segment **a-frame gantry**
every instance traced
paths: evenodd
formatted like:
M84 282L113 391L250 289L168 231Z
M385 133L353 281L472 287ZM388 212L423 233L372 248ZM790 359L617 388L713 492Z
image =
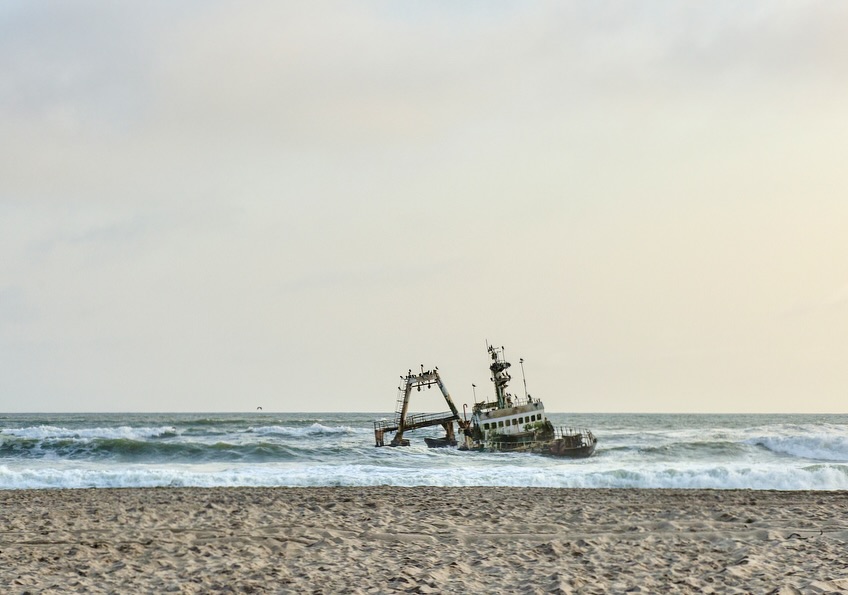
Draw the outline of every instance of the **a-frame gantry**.
M437 366L432 370L425 371L422 364L420 373L413 374L410 368L408 375L400 377L403 381L402 385L398 387L398 397L394 420L380 420L374 422L375 438L376 446L384 446L384 433L396 432L389 446L409 446L409 440L403 437L405 432L417 429L439 425L444 428L446 434L444 439L431 441L436 445L442 442L446 445L455 445L456 441L454 429L454 422L458 422L460 426L464 427L464 423L460 418L459 413L439 375ZM437 384L450 410L442 413L426 413L410 415L409 410L410 399L413 389L420 391L424 388L429 388Z

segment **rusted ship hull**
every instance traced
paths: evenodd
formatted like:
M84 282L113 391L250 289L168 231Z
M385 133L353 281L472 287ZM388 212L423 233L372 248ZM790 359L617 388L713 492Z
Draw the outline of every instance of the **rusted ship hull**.
M589 430L571 430L565 431L559 430L548 432L541 436L537 433L531 433L489 436L488 439L468 440L466 444L460 447L460 450L469 450L495 452L528 452L566 458L585 458L593 455L598 441Z
M442 437L440 438L424 438L426 445L430 448L436 448L457 447L457 440L452 438Z

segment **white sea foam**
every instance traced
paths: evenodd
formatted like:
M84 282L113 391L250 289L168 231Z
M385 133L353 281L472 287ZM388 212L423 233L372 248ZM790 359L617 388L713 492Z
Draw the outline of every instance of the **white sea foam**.
M501 465L460 468L413 467L403 468L373 465L286 465L273 463L265 465L220 466L196 465L169 466L131 465L121 468L94 465L65 467L49 466L12 469L8 466L0 466L0 489L115 487L195 486L277 486L300 487L323 486L376 486L383 485L406 486L512 486L566 488L632 488L822 490L848 490L848 465L823 464L804 467L770 466L714 466L618 468L583 465L569 465L534 467Z

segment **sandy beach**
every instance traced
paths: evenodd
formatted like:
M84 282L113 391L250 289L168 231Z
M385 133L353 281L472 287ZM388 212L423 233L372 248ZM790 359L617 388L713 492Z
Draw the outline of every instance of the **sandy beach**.
M5 593L127 592L352 593L622 593L626 592L805 593L848 593L848 492L803 492L537 489L523 488L182 488L0 491L0 581Z

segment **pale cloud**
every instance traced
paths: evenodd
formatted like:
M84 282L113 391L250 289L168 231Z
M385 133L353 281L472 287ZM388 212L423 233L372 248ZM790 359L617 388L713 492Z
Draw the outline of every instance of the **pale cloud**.
M828 296L825 301L826 305L842 307L848 304L848 282Z

